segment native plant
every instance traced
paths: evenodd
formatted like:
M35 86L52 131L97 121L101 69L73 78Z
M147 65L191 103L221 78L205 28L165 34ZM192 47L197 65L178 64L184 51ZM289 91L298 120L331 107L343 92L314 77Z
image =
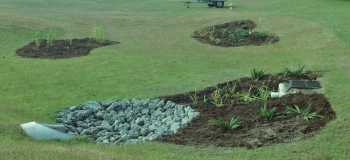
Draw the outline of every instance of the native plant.
M248 32L244 30L239 29L234 32L237 34L233 35L232 35L228 38L230 38L230 41L235 42L237 42L239 46L239 42L240 42L244 39L247 34L248 36Z
M38 47L39 47L42 41L43 37L43 28L40 28L39 30L35 32L35 42L37 46Z
M232 81L232 87L228 82L227 85L228 89L231 94L234 93L237 83L237 80L234 84L234 81Z
M285 73L289 75L292 75L297 76L301 74L303 69L304 69L305 65L301 66L301 64L299 64L298 69L294 70L294 68L292 64L291 66L291 70L289 70L289 69L285 67L284 70Z
M194 104L197 104L198 103L197 99L196 88L195 91L192 97L190 94L190 96Z
M228 129L234 129L240 126L241 126L242 123L241 118L237 117L236 120L233 116L229 124L227 121L226 123L222 121L220 115L218 120L214 119L216 118L212 118L208 121L214 123L216 123L217 124L225 130Z
M239 20L241 21L238 21L239 26L240 25L244 25L245 24L244 20Z
M225 24L220 24L217 26L221 28L225 27Z
M222 99L220 103L211 102L217 107L221 107L225 106L225 103L224 105Z
M240 26L242 27L240 28L245 29L249 29L249 26L246 24L244 24Z
M257 122L261 119L259 117L252 114L250 114L253 118L252 122L256 121Z
M256 80L256 81L264 75L265 71L261 70L259 71L254 68L252 69L251 70L251 74L250 75L246 74L247 77L248 75L248 77Z
M104 37L102 28L100 27L95 27L94 32L95 37L97 41L102 42L104 41Z
M215 103L219 103L219 102L221 99L221 94L219 89L216 89L211 95L211 96Z
M51 45L52 46L53 45L52 41L56 38L57 32L55 30L51 29L50 29L48 34L47 35L47 43Z
M210 28L210 31L209 31L211 34L215 32L215 27Z
M260 39L264 37L265 37L265 33L263 32L259 32L255 35L256 39Z
M262 108L256 107L256 108L261 115L267 120L268 120L272 119L277 109L276 107L272 108L269 112L267 109L266 103L264 103L264 108ZM252 115L253 117L255 116L253 115Z
M225 34L227 34L231 33L231 30L227 29L229 28L224 29L226 28L221 28L222 38L223 38Z
M215 39L216 46L217 45L221 43L221 40L219 39Z
M270 89L269 91L268 85L269 84L265 85L265 80L260 88L256 88L258 89L258 95L259 99L263 101L267 101L267 100L270 96L272 91ZM271 77L271 75L268 81L269 83L269 81Z
M314 117L324 118L324 116L318 115L318 113L317 112L311 113L310 114L311 108L312 103L310 102L304 111L300 110L298 106L297 105L293 105L295 106L295 109L292 108L287 105L286 107L287 111L288 112L284 112L288 115L291 116L299 116L304 117L302 118L306 121L308 121L309 118L316 118Z
M208 97L207 99L205 95L204 94L203 101L203 102L207 102L209 99Z

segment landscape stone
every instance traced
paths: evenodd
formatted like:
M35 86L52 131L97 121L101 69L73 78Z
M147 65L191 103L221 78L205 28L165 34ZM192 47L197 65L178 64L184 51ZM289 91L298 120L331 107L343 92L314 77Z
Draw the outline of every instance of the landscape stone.
M178 129L187 126L188 123L191 123L192 119L200 114L194 110L190 106L180 105L176 104L170 101L166 101L158 99L137 99L135 98L130 101L126 99L120 101L112 100L102 101L101 106L98 102L91 101L82 105L73 106L68 110L64 110L57 115L56 122L64 124L68 133L71 135L85 135L94 140L94 142L98 144L111 145L115 144L120 145L135 144L167 136L177 132Z
M84 110L90 109L94 110L92 111L95 112L103 107L99 104L99 103L94 101L90 101L90 102L85 103L83 107Z

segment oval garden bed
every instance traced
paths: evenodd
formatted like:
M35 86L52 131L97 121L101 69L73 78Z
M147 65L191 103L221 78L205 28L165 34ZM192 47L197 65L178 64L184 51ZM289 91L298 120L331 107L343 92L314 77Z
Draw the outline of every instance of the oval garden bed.
M217 25L205 27L198 30L194 32L194 38L203 43L217 46L228 47L249 46L254 45L252 46L267 45L275 43L279 41L279 37L271 33L254 31L254 29L257 25L253 21L249 20L241 20L239 21L235 21Z
M179 129L178 132L170 136L155 140L160 142L194 146L196 145L207 146L230 147L241 147L254 148L263 146L267 146L278 143L291 143L309 138L318 133L330 121L335 119L336 115L324 94L305 94L300 93L290 94L277 98L270 98L270 95L266 96L266 92L277 90L279 84L291 80L314 80L322 75L318 72L313 72L309 71L304 74L297 76L291 76L281 73L273 75L269 74L263 76L257 81L247 77L224 83L219 84L214 87L209 87L199 91L182 94L160 97L160 99L169 100L178 104L184 104L189 105L201 114L193 120L193 123L184 128ZM234 116L235 119L239 117L242 122L240 126L234 129L225 129L217 124L209 121L213 119L219 120L220 117L223 122L229 123ZM285 114L287 105L296 110L296 105L303 113L309 105L311 105L309 114L316 114L324 118L314 117L305 118L302 114L298 115L291 115ZM274 107L277 111L268 119L258 112L257 108L264 109L265 103L269 113Z

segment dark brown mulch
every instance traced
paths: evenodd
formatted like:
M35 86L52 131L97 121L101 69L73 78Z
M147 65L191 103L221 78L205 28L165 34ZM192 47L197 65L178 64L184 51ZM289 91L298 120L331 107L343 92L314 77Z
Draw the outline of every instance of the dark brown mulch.
M212 103L213 99L211 98L206 102L202 101L205 94L208 99L215 90L225 88L228 84L232 84L233 81L222 83L214 87L209 87L196 92L198 103L195 105L190 97L194 95L194 91L188 93L161 97L159 99L168 100L176 103L189 105L201 114L196 118L188 126L178 130L178 133L156 140L161 142L181 145L198 146L196 145L207 146L230 147L241 147L254 148L264 146L268 146L277 143L291 143L309 138L325 127L328 122L335 119L336 115L324 94L305 94L299 93L286 95L279 98L269 98L265 101L256 100L248 104L244 101L240 99L232 97L228 98L223 98L223 104L228 104L223 107L217 107ZM313 72L309 71L301 76L289 76L282 73L275 75L268 74L264 76L257 82L249 78L241 78L241 83L238 82L234 92L247 93L252 85L259 88L265 83L270 90L278 88L278 84L291 80L314 80L322 74L319 72ZM266 102L268 110L277 107L277 113L284 112L286 105L293 107L296 105L303 111L311 101L312 102L311 113L321 111L318 113L326 118L316 118L306 121L301 118L295 117L288 117L269 120L265 120L256 109L256 107L262 108ZM229 130L224 130L216 124L208 122L212 117L218 119L220 115L224 122L229 122L233 116L241 118L243 122L241 127ZM251 90L251 94L257 95L258 91L254 86ZM260 119L257 123L250 114L259 116ZM223 97L228 90L224 89L220 92Z
M100 42L96 41L96 39L90 38L83 38L85 39L59 40L53 40L51 45L47 43L47 40L44 40L40 43L39 48L36 44L35 41L29 43L28 45L16 50L16 54L24 58L30 58L53 59L61 59L85 56L89 54L92 49L110 45L119 44L119 42L107 40Z
M270 33L264 32L265 36L261 38L258 38L257 35L260 32L255 32L254 29L257 26L253 21L249 20L241 20L244 22L237 21L211 26L206 27L200 30L194 32L194 38L203 43L218 46L227 47L250 46L254 46L267 45L275 43L279 41L279 37L272 33ZM242 29L242 25L246 25L249 27L245 29L244 29L248 34L240 41L232 41L231 36L237 36L236 30ZM223 34L222 30L227 28L228 32ZM210 33L211 28L212 29L215 28L215 31L212 33ZM217 38L221 42L217 43ZM247 32L251 31L251 35Z

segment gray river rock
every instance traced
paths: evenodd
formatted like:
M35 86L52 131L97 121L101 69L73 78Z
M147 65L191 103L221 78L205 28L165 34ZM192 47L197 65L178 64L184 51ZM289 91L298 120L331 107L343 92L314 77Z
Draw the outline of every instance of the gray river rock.
M164 100L156 99L151 100L149 99L138 99L134 98L130 101L126 99L120 101L114 100L107 100L100 103L92 101L88 102L83 105L79 105L70 107L69 110L64 110L58 113L56 120L56 124L64 124L68 134L76 136L86 136L98 144L111 145L118 145L135 144L153 140L167 136L177 132L178 129L185 127L191 122L193 118L197 117L200 113L188 106L176 104L170 101L165 102Z

